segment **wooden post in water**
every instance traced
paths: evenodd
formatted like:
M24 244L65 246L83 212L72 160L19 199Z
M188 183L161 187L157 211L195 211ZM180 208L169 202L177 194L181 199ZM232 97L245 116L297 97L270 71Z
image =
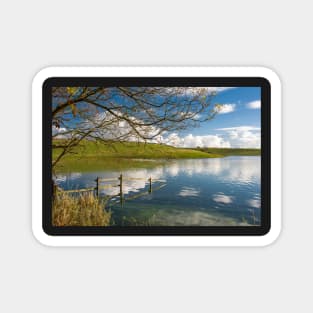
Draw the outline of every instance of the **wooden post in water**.
M99 197L99 177L97 177L96 182L96 197Z
M123 176L121 173L119 177L120 185L119 183L120 189L120 201L122 204L123 200Z
M150 176L149 181L149 193L152 193L152 179Z

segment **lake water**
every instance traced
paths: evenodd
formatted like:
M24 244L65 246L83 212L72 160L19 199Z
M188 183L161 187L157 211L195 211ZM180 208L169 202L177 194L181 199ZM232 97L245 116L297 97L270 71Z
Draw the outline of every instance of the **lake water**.
M106 207L112 211L113 220L116 225L149 225L184 226L213 226L260 225L261 201L260 187L261 179L261 161L259 156L234 157L203 159L184 159L170 161L161 166L147 169L134 169L124 170L122 174L126 177L141 178L141 180L124 181L123 190L125 201L121 204L119 196L113 197L108 203ZM58 174L56 181L63 189L74 189L96 186L95 177L108 178L117 178L122 173L118 171L99 171L93 172L79 172ZM117 195L120 187L113 187L108 189L101 189L101 195ZM129 198L149 190L148 177L152 177L152 192L131 200ZM105 183L116 185L120 182L114 181ZM163 188L156 190L159 186L166 184Z

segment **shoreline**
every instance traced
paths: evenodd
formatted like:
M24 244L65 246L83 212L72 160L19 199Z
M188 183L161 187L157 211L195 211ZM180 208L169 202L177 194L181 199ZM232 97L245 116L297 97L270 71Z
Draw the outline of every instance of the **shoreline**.
M200 158L174 158L162 159L158 158L152 159L126 158L116 157L117 158L107 157L87 157L82 159L74 160L64 160L56 169L56 174L68 173L73 172L86 172L114 170L118 170L121 171L131 169L148 169L166 165L172 162L176 162L182 160L188 160L192 161L210 159L221 159L231 157L260 157L260 155L224 155L226 156Z

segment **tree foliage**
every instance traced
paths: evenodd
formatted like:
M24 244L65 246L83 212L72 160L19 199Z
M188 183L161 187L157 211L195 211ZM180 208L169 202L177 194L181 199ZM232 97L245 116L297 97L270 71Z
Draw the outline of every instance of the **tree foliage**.
M60 148L61 152L58 157L53 163L54 167L62 157L68 153L84 139L96 140L108 143L119 141L157 141L168 132L178 131L197 126L202 122L212 119L220 107L211 105L215 92L206 87L55 87L52 91L52 132L53 138L63 138L63 141L54 141L53 148Z

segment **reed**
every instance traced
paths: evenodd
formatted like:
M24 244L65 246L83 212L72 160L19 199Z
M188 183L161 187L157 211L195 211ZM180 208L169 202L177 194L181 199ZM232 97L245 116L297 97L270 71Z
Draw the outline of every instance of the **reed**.
M105 210L105 201L96 197L92 192L83 193L77 196L73 196L69 194L58 192L53 201L52 212L52 221L54 226L110 226L111 214L112 213Z

